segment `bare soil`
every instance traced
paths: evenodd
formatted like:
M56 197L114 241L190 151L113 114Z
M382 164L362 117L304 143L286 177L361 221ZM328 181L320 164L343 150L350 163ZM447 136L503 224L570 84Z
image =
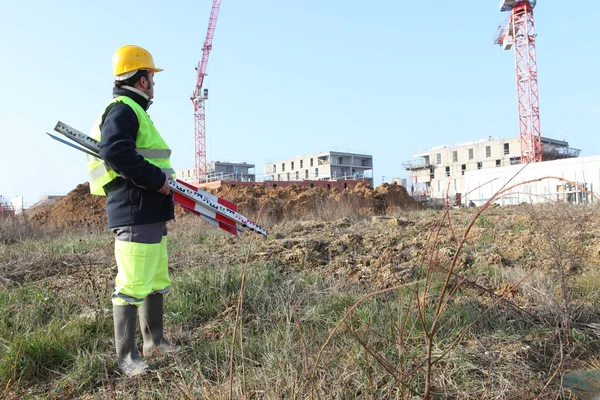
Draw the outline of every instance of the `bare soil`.
M342 203L347 213L359 213L365 215L381 215L406 210L414 210L423 208L406 191L402 186L385 184L374 189L360 184L353 190L331 190L299 187L268 188L262 185L249 188L224 185L212 192L238 205L238 211L252 219L274 223L287 219L301 219L309 217L322 210L333 207L334 211ZM44 203L26 210L24 215L34 223L52 228L60 228L73 227L99 229L106 228L105 197L90 195L87 182L79 185L64 197L49 203ZM176 215L181 216L186 212L177 205Z

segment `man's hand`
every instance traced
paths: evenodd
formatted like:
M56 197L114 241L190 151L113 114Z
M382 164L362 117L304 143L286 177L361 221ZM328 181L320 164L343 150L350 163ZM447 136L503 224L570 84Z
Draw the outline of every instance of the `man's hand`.
M158 192L164 195L166 195L170 194L171 190L169 186L169 180L171 180L173 179L171 175L170 174L166 174L166 178L164 183L162 187L158 190Z

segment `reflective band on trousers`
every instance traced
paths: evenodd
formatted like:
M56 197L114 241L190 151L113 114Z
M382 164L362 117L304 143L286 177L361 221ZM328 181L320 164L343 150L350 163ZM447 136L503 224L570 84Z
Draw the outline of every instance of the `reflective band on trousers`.
M121 305L134 304L143 302L143 298L139 299L131 296L126 295L122 293L115 293L112 298L118 298L124 300L126 304L119 304L122 302L117 302L119 303L115 305Z
M140 306L144 299L139 299L126 295L122 293L114 293L112 296L112 303L119 306L134 305ZM167 294L170 290L170 285L164 289L156 291L152 291L149 295L162 294Z

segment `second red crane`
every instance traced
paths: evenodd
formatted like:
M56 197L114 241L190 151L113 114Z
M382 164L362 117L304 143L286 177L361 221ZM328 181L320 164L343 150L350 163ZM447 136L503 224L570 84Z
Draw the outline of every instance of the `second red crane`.
M195 169L196 179L200 182L207 180L208 176L206 156L206 126L205 121L206 117L205 108L205 102L208 97L208 89L203 88L203 83L206 72L209 54L212 48L212 43L215 29L220 7L221 0L213 0L205 42L204 43L202 56L201 60L196 68L197 74L197 79L195 88L191 98L193 104L194 110L195 162Z
M494 43L502 46L505 50L509 50L514 44L518 106L521 156L521 163L536 162L542 161L542 149L539 110L539 102L536 55L536 36L534 28L533 10L536 4L536 0L501 0L501 11L510 11L511 14L505 27L500 27Z

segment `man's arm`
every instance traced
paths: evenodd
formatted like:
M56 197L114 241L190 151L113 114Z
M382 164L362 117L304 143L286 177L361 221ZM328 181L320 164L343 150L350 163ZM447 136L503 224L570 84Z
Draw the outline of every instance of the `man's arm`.
M101 128L100 157L116 172L124 178L132 181L135 185L151 191L161 191L167 181L166 175L156 166L151 164L136 152L136 142L139 123L136 114L127 104L117 103L106 112Z

